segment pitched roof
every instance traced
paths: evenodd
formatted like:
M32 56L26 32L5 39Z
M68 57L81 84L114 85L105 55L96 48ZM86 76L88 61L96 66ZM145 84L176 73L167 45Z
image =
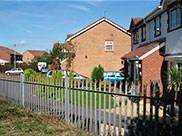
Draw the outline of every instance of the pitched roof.
M21 55L21 54L13 50L6 47L0 46L0 50L1 50L11 55L12 54L16 53L16 55Z
M41 56L43 56L44 53L46 53L46 51L36 50L26 50L29 52L34 56L36 57Z
M132 18L134 25L137 25L141 20L142 22L143 18Z
M110 20L105 17L104 17L100 19L86 27L82 29L76 33L72 35L66 36L69 38L66 38L67 43L68 42L79 35L83 33L92 28L98 24L104 21L105 21L115 27L127 34L130 35L132 35L128 32L127 31L127 30L119 25Z
M75 34L67 34L66 40L67 39L73 36Z
M131 32L133 28L139 24L141 24L139 23L143 21L143 18L131 18L130 26L128 31Z
M151 43L147 45L137 48L123 56L122 59L130 59L134 58L137 59L135 58L139 59L143 59L144 55L147 55L147 52L149 56L151 54L149 52L151 51L152 54L152 51L155 51L159 49L164 46L164 43L160 44L160 42L154 42L156 43ZM160 48L157 48L158 47Z

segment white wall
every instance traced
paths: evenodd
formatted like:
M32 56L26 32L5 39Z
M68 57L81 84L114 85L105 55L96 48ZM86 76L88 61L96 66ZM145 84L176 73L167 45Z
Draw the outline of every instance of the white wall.
M166 54L171 54L182 53L182 29L181 28L174 31L169 32L167 35L166 40Z
M175 54L182 53L182 28L169 32L167 32L168 26L167 22L168 18L167 11L165 11L165 12L161 14L161 35L157 37L154 36L154 19L147 23L146 26L146 41L142 42L141 39L141 28L139 28L139 43L134 45L133 43L132 45L132 49L138 48L140 46L157 40L162 38L166 38L166 42L165 53L168 54ZM168 4L175 0L166 1L168 0L166 0L163 8L166 9Z
M167 24L167 12L163 12L165 13L161 14L161 35L156 37L154 35L155 31L154 33L154 19L147 23L146 26L146 41L142 42L141 37L141 28L139 28L139 43L134 45L135 44L131 44L133 45L132 47L133 49L137 48L141 45L149 43L165 37L166 37L168 25Z

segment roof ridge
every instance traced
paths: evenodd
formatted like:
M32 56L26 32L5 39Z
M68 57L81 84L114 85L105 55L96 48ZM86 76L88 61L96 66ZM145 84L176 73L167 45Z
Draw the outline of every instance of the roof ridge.
M107 21L105 22L109 23L115 27L119 29L125 33L129 35L132 35L128 32L126 31L128 30L122 27L116 23L112 21L104 16L105 17L103 17L96 21L85 27L72 35L71 37L67 38L66 37L66 41L69 41L74 38L83 33L91 28L92 28L98 24L104 21Z

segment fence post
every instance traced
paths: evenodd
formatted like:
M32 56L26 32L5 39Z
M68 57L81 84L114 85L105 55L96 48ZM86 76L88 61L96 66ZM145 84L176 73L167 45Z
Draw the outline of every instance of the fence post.
M178 136L182 134L181 133L182 123L181 124L182 119L181 114L182 116L182 106L181 104L182 100L181 102L182 98L182 85L181 83L180 87L178 100L179 110L179 114L178 119L179 117L178 122Z
M69 88L68 90L69 86L69 78L66 73L65 80L65 116L67 121L69 121Z
M146 135L146 94L147 84L145 84L144 87L144 94L143 107L143 135Z
M155 136L158 136L158 119L159 115L158 117L159 111L159 86L160 88L159 82L156 82L156 83L155 87L156 85L155 89Z
M153 94L154 84L151 80L150 85L150 135L154 134L153 133Z
M170 135L172 136L173 134L173 130L174 128L173 129L174 125L173 127L174 119L175 111L174 113L175 108L174 110L175 106L174 108L175 96L175 87L173 84L171 92L171 109L170 113L171 111L170 116Z
M20 80L21 92L22 96L21 94L22 98L22 105L24 108L24 74L22 74L20 76Z

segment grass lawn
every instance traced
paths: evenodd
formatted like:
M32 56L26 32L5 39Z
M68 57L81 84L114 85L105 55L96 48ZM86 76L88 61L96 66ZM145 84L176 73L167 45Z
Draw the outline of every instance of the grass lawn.
M32 112L28 109L23 109L20 107L12 106L8 104L5 100L0 99L0 135L20 135L24 136L37 135L48 135L67 136L83 136L87 135L88 136L92 136L93 134L84 131L80 129L79 129L72 125L64 122L59 121L56 117L45 114L39 113L34 113Z
M36 92L39 97L40 95L40 90L41 92L41 96L44 97L46 96L46 98L48 97L52 99L54 95L54 100L59 100L59 95L60 95L60 99L62 102L62 93L63 95L63 100L65 103L65 89L60 89L60 91L57 88L57 94L56 92L56 88L47 86L44 87L39 85L36 85L37 90ZM78 95L80 92L80 106L82 106L82 97L84 97L84 105L86 108L86 94L85 90L82 96L82 91L76 90L72 90L72 96L71 94L71 90L69 90L69 101L71 104L71 99L73 100L73 104L75 104L75 91L76 93L76 104L78 105ZM89 92L88 93L88 108L90 108L91 101L92 103L92 108L94 108L95 104L95 93L96 95L96 102L97 110L99 107L99 93ZM61 81L53 81L50 77L49 79L48 77L46 81L45 78L41 78L43 79L39 79L38 82L39 83L51 85L61 84ZM109 107L109 95L107 94L105 94L106 100L105 105L106 103L106 109L110 108ZM104 109L104 94L101 94L101 109ZM114 106L114 100L112 96L111 98L111 108L115 107ZM107 84L106 87L107 88L106 91L108 91L109 84ZM94 83L92 84L93 88L92 90L94 90ZM86 90L85 86L84 85L84 89ZM88 91L90 88L91 87L88 87ZM96 90L99 91L98 87ZM103 90L104 89L100 90L103 91ZM91 98L92 95L92 100ZM80 88L82 88L81 86ZM60 94L58 93L60 92Z
M60 94L60 99L62 102L62 92L63 94L63 101L65 101L65 90L63 89L60 90L60 92L57 90L53 88L49 88L47 87L45 92L41 91L42 97L48 97L48 93L49 94L49 98L51 93L51 97L52 99L54 95L54 99L56 99L56 96L58 101L59 99L59 92ZM71 104L71 98L73 102L74 105L75 103L75 91L76 93L76 103L78 106L78 96L79 96L78 94L80 93L80 106L82 106L82 97L84 97L84 105L86 108L86 92L84 91L82 96L82 91L74 90L72 90L72 96L71 94L71 90L69 90L69 101ZM88 93L88 108L90 108L90 104L92 100L92 107L93 109L95 105L95 93L96 95L96 105L98 110L99 106L99 93L89 92ZM106 102L105 101L106 107L107 110L109 107L109 95L107 94L105 94ZM101 94L101 109L104 109L104 94ZM115 107L114 106L114 101L112 96L111 98L111 108ZM39 91L36 93L40 93ZM57 95L56 94L57 91ZM91 98L92 95L92 99Z

